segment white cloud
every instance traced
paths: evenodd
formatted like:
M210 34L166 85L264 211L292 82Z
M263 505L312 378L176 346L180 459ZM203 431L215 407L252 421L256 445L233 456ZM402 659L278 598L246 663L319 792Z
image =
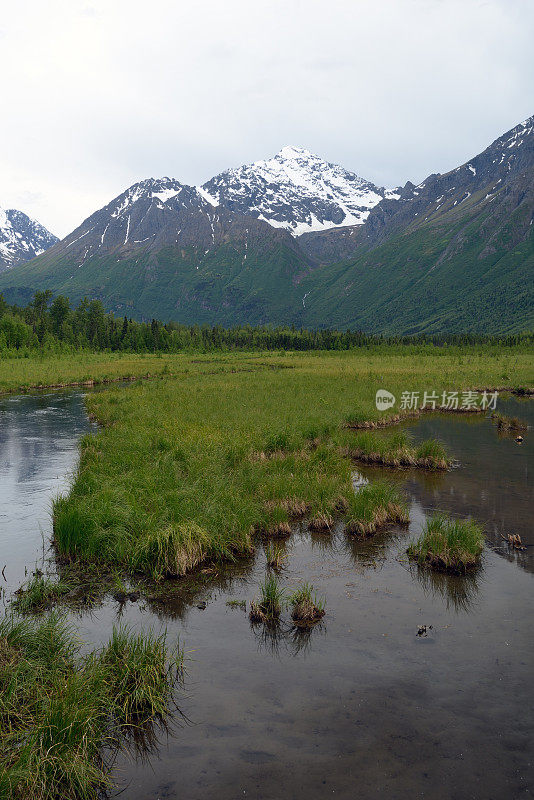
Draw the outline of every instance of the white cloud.
M447 170L484 148L491 140L534 111L534 62L531 44L534 37L534 6L530 0L321 0L220 0L140 2L136 0L47 0L22 0L5 8L1 19L2 121L0 132L0 205L20 207L62 236L138 178L168 174L190 184L202 181L226 167L269 156L288 143L299 144L378 183L390 185L423 179L429 172Z

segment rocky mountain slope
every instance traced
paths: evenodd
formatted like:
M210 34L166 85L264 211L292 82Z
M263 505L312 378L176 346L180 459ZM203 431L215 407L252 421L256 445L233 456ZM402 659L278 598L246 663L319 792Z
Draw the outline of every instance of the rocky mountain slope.
M316 234L311 247L304 236L299 241L308 255L318 255L318 242L330 252L319 258L325 263L320 282L304 281L303 287L307 292L307 324L318 324L327 314L331 325L362 326L365 330L412 333L450 330L507 331L534 329L534 116L494 141L488 148L459 167L443 175L431 175L419 185L406 184L396 201L385 200L372 210L363 228L351 239L343 229ZM353 242L353 253L347 258L347 247Z
M42 253L59 240L39 223L32 219L22 212L14 209L0 210L0 272L4 271L29 260Z

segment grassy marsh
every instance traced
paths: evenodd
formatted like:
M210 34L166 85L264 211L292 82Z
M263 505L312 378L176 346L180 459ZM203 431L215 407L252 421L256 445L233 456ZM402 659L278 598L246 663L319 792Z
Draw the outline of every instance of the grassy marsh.
M473 569L479 564L481 555L484 545L484 537L482 527L472 519L455 519L443 514L436 514L427 520L421 536L409 546L407 552L410 558L420 566L425 566L438 571L461 574Z
M228 354L196 357L176 356L165 380L113 387L87 396L87 409L103 425L99 433L82 439L80 464L69 496L54 504L55 544L60 557L105 563L115 568L139 570L155 578L181 575L207 559L233 558L252 551L255 532L288 535L292 521L306 513L315 528L323 530L352 503L350 452L365 441L368 452L381 452L399 461L403 457L438 464L446 455L434 441L415 448L402 431L356 433L343 425L349 414L379 422L385 416L375 408L376 386L386 386L398 396L407 387L414 390L456 388L499 383L503 374L516 377L518 383L530 382L532 368L525 353L474 353L427 348L374 349L337 353ZM173 374L178 361L183 374Z

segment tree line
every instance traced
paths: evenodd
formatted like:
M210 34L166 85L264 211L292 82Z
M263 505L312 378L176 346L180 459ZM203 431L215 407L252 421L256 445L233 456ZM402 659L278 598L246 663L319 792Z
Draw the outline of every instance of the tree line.
M69 299L61 295L54 297L50 290L36 292L27 306L8 305L0 293L0 355L23 356L37 351L53 353L69 352L81 349L97 351L164 352L227 350L346 350L351 348L383 344L396 345L416 344L451 345L490 344L504 346L532 343L534 334L530 332L499 336L490 336L471 333L446 335L386 336L367 334L361 331L323 329L311 330L289 326L236 326L228 329L218 325L187 325L174 322L163 323L155 319L139 322L126 316L122 318L106 312L100 301L84 299L72 309Z

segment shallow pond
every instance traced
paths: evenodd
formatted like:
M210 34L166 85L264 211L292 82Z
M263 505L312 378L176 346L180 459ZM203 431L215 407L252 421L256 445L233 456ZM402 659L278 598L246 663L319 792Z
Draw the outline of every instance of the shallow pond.
M179 709L168 731L155 731L160 740L115 759L115 776L121 796L133 800L172 798L232 800L239 797L291 800L304 797L379 798L529 798L534 790L532 685L534 642L532 635L534 544L532 531L534 446L532 429L520 447L512 438L502 438L488 419L428 416L409 426L417 439L439 435L462 466L446 474L394 473L411 496L412 522L409 528L391 528L365 543L354 542L339 528L331 535L310 534L302 524L287 541L288 562L281 579L288 589L308 580L326 600L326 617L309 635L294 632L286 615L278 631L251 626L245 611L227 605L228 599L252 600L265 573L265 557L261 546L252 560L176 583L164 603L105 601L89 612L70 614L89 643L106 639L118 618L136 627L167 628L171 640L179 636L187 651L187 677L176 698ZM50 534L49 502L75 464L75 441L88 427L79 393L55 395L0 400L0 537L5 573L13 589L34 563ZM405 548L431 509L443 509L459 515L471 514L485 523L488 544L481 571L469 578L447 578L418 571L406 563ZM511 400L498 409L534 423L534 404ZM500 536L518 532L529 548L511 552ZM417 636L418 625L432 626L427 635ZM379 472L369 468L360 472L370 478Z

